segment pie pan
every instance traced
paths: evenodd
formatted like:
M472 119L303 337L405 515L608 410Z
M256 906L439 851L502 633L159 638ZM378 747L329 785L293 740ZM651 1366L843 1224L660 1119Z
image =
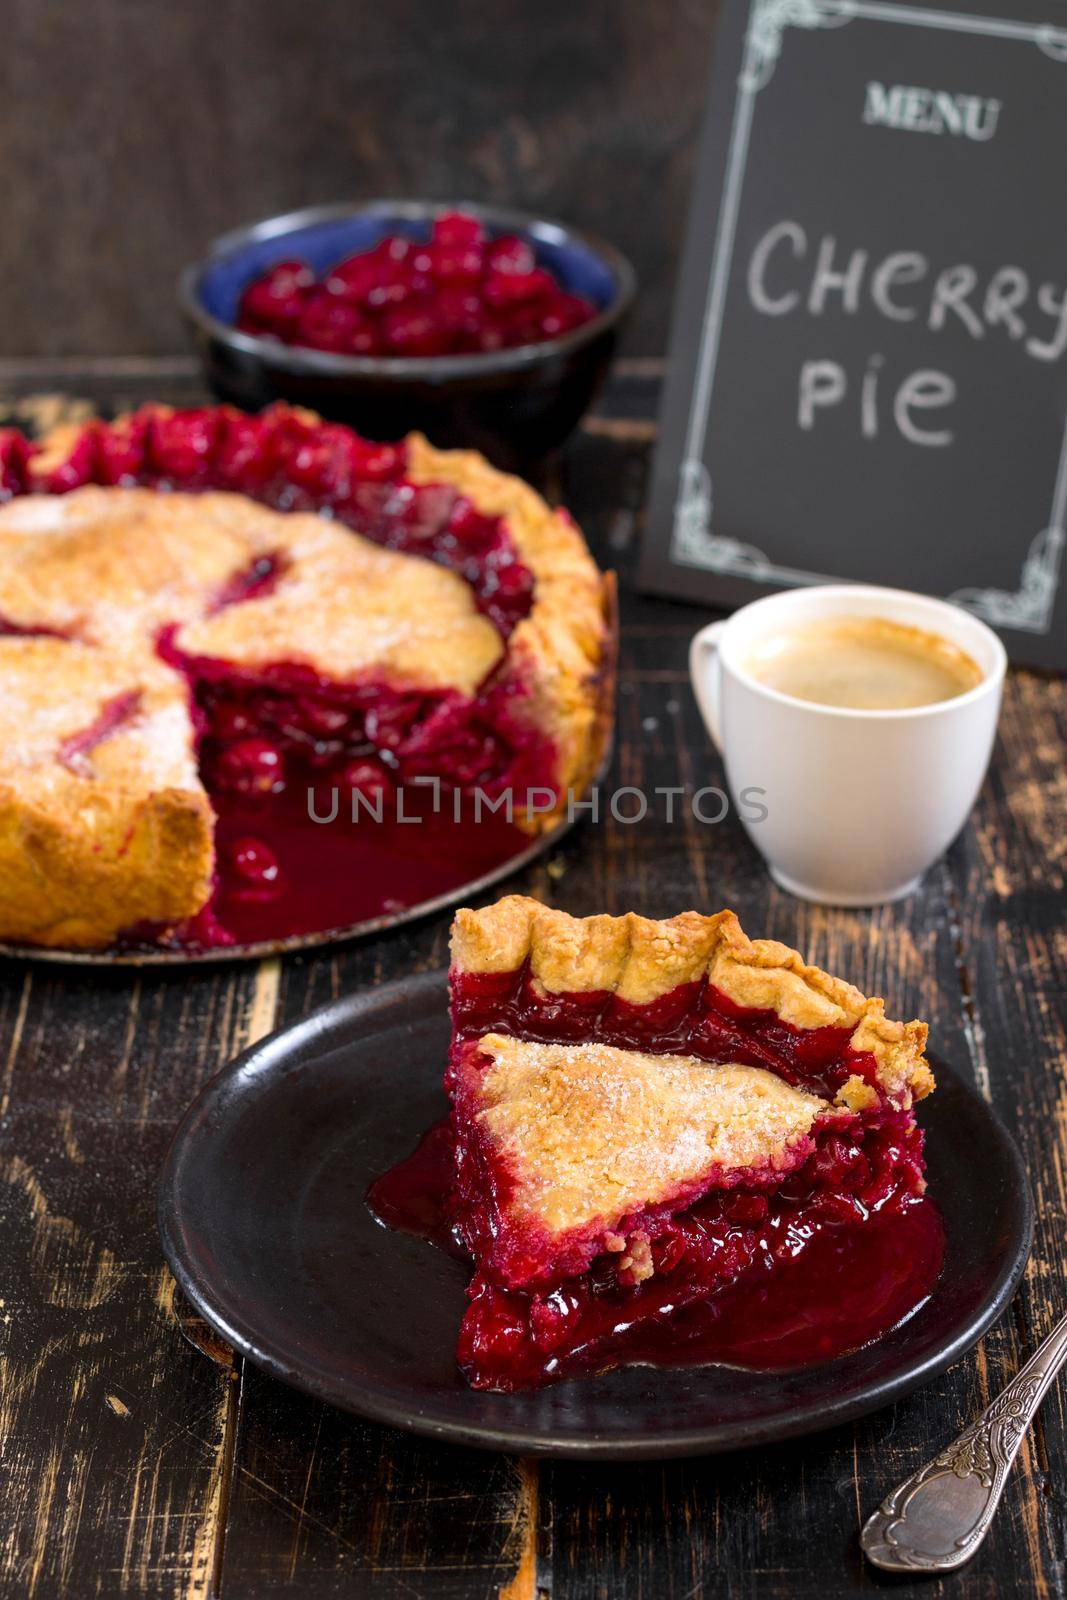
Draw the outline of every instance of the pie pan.
M965 1077L934 1057L939 1090L923 1108L930 1188L946 1227L946 1263L931 1295L912 1316L871 1345L820 1366L783 1372L755 1372L721 1366L663 1369L636 1367L511 1395L469 1390L454 1365L455 1336L465 1303L466 1266L419 1239L382 1229L363 1203L368 1183L408 1153L445 1108L441 1074L449 1039L445 977L431 973L336 1000L241 1056L206 1086L176 1133L159 1181L159 1220L165 1253L181 1288L199 1313L239 1352L281 1380L352 1412L435 1439L526 1454L583 1458L646 1459L727 1451L832 1426L882 1406L956 1363L1006 1309L1024 1268L1033 1232L1032 1200L1018 1150L995 1114Z
M5 957L90 966L179 967L244 960L259 960L372 936L441 911L480 895L483 891L521 871L552 850L575 823L566 818L531 841L529 845L485 873L443 893L397 910L350 924L314 932L208 948L193 947L166 949L147 945L101 951L49 947L0 942L0 957Z

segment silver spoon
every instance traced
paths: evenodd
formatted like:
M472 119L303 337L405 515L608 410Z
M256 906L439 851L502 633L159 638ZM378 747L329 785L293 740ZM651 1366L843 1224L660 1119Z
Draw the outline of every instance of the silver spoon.
M1067 1356L1067 1317L1063 1319L998 1397L943 1451L889 1494L863 1527L860 1543L870 1562L886 1571L940 1573L958 1568L973 1556L986 1536L1025 1432Z

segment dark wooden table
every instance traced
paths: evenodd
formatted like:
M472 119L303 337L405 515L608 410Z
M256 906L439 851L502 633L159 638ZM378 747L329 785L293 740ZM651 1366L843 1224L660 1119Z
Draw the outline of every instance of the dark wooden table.
M738 824L586 824L514 886L576 912L737 908L748 931L780 938L889 1001L891 1015L928 1017L935 1047L972 1074L1015 1131L1028 1160L1038 1207L1038 1235L1025 1282L1010 1312L968 1359L892 1408L815 1438L722 1458L643 1466L541 1464L435 1445L348 1417L285 1388L234 1358L177 1304L154 1227L154 1179L173 1126L198 1087L241 1047L338 994L446 962L447 915L370 942L287 960L167 973L86 970L12 961L0 966L0 1303L3 1492L0 1501L0 1596L7 1597L363 1597L410 1600L737 1596L845 1596L879 1590L992 1597L1066 1595L1067 1483L1064 1389L1053 1391L1024 1447L988 1544L969 1569L936 1585L896 1584L864 1567L856 1530L883 1493L985 1404L1067 1306L1067 1077L1064 896L1067 685L1021 673L1010 676L995 763L970 826L912 899L871 913L813 909L774 889ZM722 783L686 681L686 646L704 611L637 598L627 588L641 526L658 371L632 363L575 442L553 485L581 520L599 559L621 571L624 627L615 779L640 786ZM188 362L0 364L4 399L61 390L110 408L153 396L191 402L199 392ZM46 421L59 402L33 400L25 416Z

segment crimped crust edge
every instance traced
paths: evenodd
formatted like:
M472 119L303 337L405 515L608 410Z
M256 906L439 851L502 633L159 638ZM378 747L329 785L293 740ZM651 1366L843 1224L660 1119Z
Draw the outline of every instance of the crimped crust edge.
M886 1017L883 998L866 996L858 988L804 961L799 952L777 941L749 939L731 909L707 916L692 911L658 922L633 913L576 918L524 896L509 896L481 910L462 908L454 916L451 939L453 971L485 973L515 971L529 961L533 983L548 993L606 990L635 1005L651 1002L681 984L706 977L739 1006L775 1011L783 1020L799 1028L851 1027L851 1049L874 1055L880 1087L893 1101L905 1104L931 1093L935 1080L924 1055L928 1029L923 1021L898 1022ZM859 1110L868 1087L857 1077L843 1086L844 1101Z

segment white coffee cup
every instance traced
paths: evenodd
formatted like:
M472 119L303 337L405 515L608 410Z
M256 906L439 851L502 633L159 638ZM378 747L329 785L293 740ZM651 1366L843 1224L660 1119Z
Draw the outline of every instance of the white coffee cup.
M747 604L726 621L709 624L691 641L690 668L695 694L710 735L723 757L731 796L745 827L780 887L805 900L847 906L875 905L906 896L956 836L973 806L990 760L1006 667L1004 645L984 623L949 602L878 586L829 585L787 591ZM757 681L743 664L762 643L798 628L840 616L884 618L939 634L968 653L983 672L980 684L953 699L909 709L858 711L795 699ZM747 821L758 804L767 810L764 820Z

